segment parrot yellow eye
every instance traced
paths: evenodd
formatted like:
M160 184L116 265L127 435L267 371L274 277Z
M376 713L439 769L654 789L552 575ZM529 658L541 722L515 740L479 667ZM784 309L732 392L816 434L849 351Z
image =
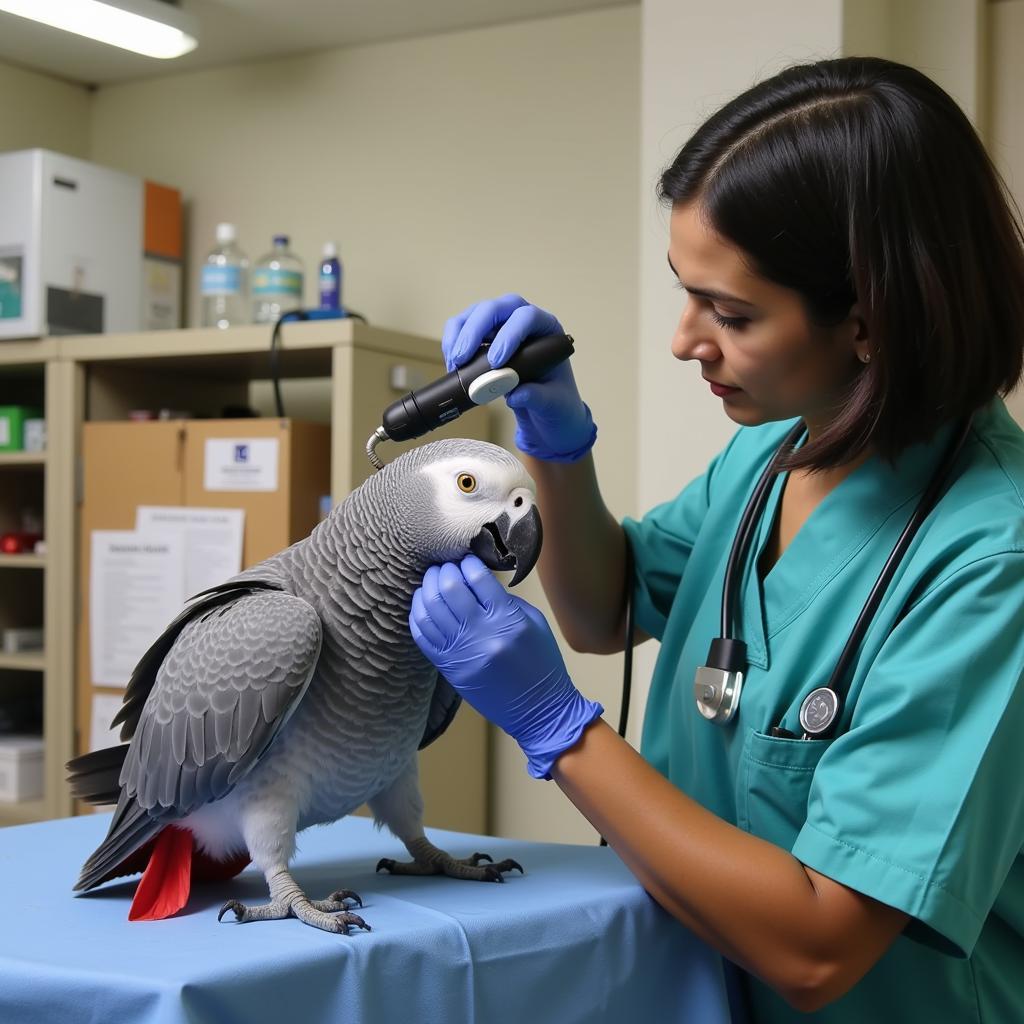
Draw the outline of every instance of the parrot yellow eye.
M468 494L473 493L477 487L477 482L474 476L468 473L460 473L457 479L458 486L461 491Z

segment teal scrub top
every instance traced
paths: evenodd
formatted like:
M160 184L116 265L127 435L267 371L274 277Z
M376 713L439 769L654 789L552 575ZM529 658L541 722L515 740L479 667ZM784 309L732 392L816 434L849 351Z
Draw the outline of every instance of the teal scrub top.
M893 466L873 456L825 496L763 581L756 569L778 507L783 478L777 477L740 583L740 635L747 643L749 663L737 716L725 727L702 719L695 707L692 680L719 628L724 567L741 514L756 480L794 421L740 429L703 476L641 520L623 523L635 553L637 626L662 642L643 723L642 752L676 786L724 820L780 846L810 868L910 915L911 923L867 975L843 998L810 1016L799 1013L757 979L748 979L754 1021L761 1022L1024 1022L1024 434L998 399L978 411L947 491L922 527L891 583L852 665L849 692L834 739L805 741L771 737L775 724L799 734L799 706L807 692L827 683L858 614L942 454L953 428L905 452Z

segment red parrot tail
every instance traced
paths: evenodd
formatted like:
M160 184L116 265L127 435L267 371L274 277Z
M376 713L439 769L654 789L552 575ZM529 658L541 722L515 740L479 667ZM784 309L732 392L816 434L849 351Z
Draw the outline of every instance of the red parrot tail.
M129 913L129 920L154 920L166 918L174 914L185 906L190 892L193 843L192 832L169 826L163 829L157 838L142 878L137 888Z
M243 853L225 861L217 861L195 848L193 834L189 830L167 826L157 836L129 912L129 920L157 920L169 917L181 910L188 902L193 874L197 881L222 881L234 877L250 862L249 856Z

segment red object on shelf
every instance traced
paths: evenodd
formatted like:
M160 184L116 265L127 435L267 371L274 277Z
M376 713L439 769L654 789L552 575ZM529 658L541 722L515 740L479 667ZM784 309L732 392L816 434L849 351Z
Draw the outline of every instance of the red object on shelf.
M31 553L34 549L35 543L42 539L40 534L21 531L14 531L0 535L0 553L9 554Z

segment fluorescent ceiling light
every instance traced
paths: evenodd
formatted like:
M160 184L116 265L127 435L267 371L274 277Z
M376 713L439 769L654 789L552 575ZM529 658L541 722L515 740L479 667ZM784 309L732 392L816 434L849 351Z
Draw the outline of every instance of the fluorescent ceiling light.
M0 0L0 12L5 12L71 32L94 40L156 58L167 59L181 56L196 48L195 29L191 18L170 4L153 0L9 0Z

